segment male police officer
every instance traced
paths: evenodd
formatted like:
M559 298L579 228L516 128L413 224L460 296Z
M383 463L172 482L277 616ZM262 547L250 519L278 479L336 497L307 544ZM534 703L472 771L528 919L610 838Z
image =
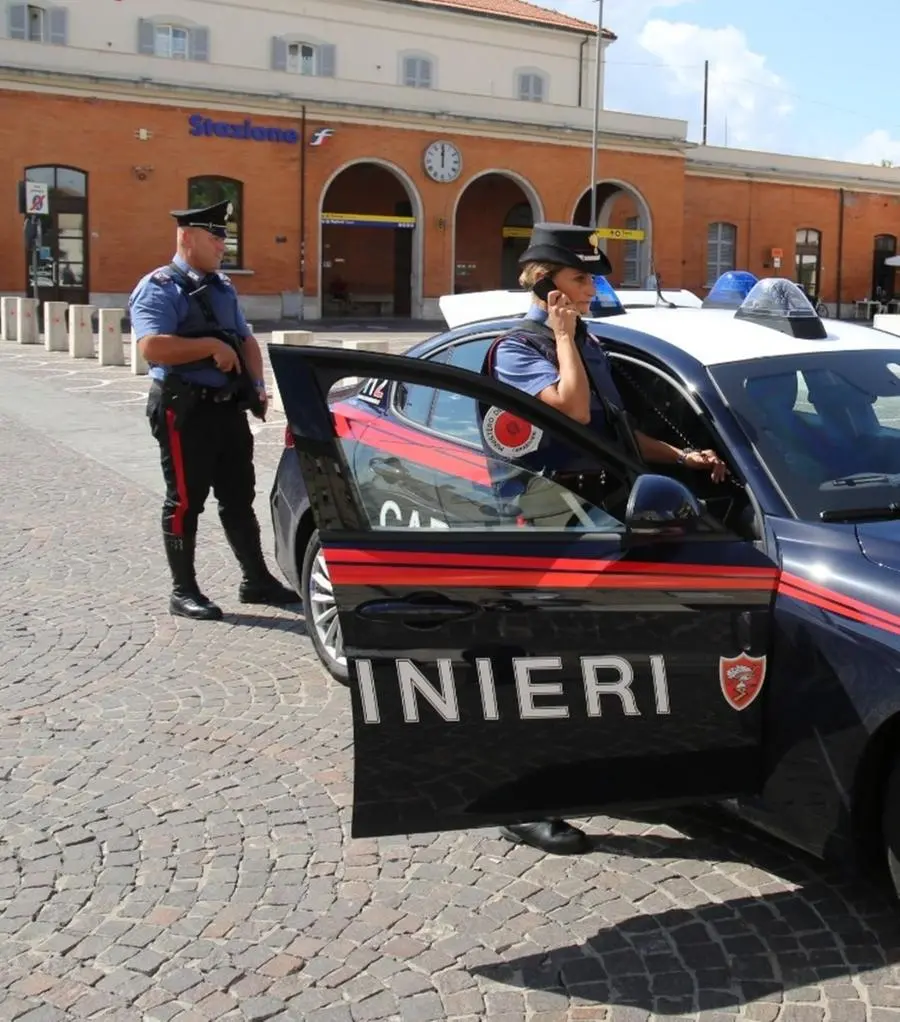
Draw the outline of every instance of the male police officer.
M485 360L484 372L533 396L582 423L614 443L624 441L628 430L622 427L623 402L612 376L609 361L599 342L589 334L580 316L589 314L596 289L594 275L606 276L613 268L599 246L599 236L589 228L553 223L541 223L534 226L530 244L519 260L522 267L520 285L534 292L533 303L522 324L495 341ZM501 833L511 841L527 843L548 852L577 853L589 850L587 835L562 820L552 819L502 828ZM546 438L531 458L554 467L553 480L590 498L599 486L596 465L573 458L572 451ZM680 450L634 429L633 435L639 455L644 461L684 465L697 470L710 470L714 481L723 479L727 468L713 451ZM528 467L524 458L517 463Z
M132 326L152 379L147 409L151 432L159 444L166 492L162 516L163 538L174 585L169 605L170 613L199 620L221 620L223 611L202 593L195 578L194 559L198 519L211 487L217 499L222 528L244 572L238 598L244 603L283 605L299 600L269 572L261 549L259 525L253 508L255 489L253 440L242 399L234 386L235 375L243 372L236 345L242 338L244 366L257 393L253 414L264 417L267 404L260 348L244 319L233 284L219 269L225 252L226 224L232 211L231 202L221 202L210 207L172 212L177 224L177 253L170 265L155 270L140 280L129 301ZM236 344L212 335L229 332Z

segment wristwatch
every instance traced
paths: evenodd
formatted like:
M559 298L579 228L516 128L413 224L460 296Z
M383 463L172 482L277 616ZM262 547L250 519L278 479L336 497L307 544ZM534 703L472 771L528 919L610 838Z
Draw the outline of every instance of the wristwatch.
M256 381L255 379L254 384L257 389L265 389L265 381L261 379Z
M676 465L684 465L689 454L693 453L693 448L688 447L683 449L676 460Z

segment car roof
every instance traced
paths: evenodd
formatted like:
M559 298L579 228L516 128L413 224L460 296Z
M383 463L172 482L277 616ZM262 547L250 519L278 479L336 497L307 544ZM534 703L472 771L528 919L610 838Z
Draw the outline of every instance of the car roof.
M439 308L449 329L472 323L525 314L532 304L532 292L524 290L493 290L440 296ZM681 308L701 308L701 299L691 292L684 289L670 289L662 291L663 303L656 291L619 289L616 293L625 309L653 307L671 308L665 301Z
M734 309L706 309L694 307L658 305L654 308L632 307L623 315L588 321L595 331L642 350L656 349L656 354L662 354L654 340L676 349L697 363L707 367L748 360L768 359L780 356L834 351L875 349L900 350L900 337L867 324L825 319L826 338L810 340L796 338L759 322L736 318ZM440 306L449 327L460 337L471 333L471 328L511 328L530 306L531 294L524 291L487 291L441 297ZM440 338L434 338L417 347L416 354L425 354ZM652 292L632 292L642 297ZM698 304L699 299L685 291ZM619 297L630 294L624 290Z
M808 340L797 338L760 323L736 318L733 309L680 309L675 315L666 315L663 310L634 310L627 315L608 321L615 324L620 337L630 329L651 335L679 349L706 367L741 361L774 358L778 356L849 350L863 350L877 348L888 350L900 348L900 338L859 323L823 319L827 334L827 338Z

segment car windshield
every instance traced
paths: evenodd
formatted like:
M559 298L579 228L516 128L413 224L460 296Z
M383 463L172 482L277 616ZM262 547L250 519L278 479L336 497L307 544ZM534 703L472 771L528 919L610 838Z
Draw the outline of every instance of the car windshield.
M882 349L821 352L731 363L711 367L710 372L745 431L798 517L811 520L855 520L862 517L890 517L897 514L900 501L900 350Z

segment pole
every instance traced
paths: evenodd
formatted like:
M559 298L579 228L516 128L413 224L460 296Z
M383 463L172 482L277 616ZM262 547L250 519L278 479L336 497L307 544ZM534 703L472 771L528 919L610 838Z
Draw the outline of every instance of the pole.
M591 203L590 226L594 229L597 225L597 156L599 125L599 114L601 94L601 74L604 0L598 0L598 13L595 64L595 91L593 113L593 123L591 157Z
M42 240L40 225L40 217L36 215L32 215L32 256L33 296L35 300L39 300L39 286L38 282L39 264L39 250Z
M306 159L307 140L306 107L304 103L301 108L300 157L300 259L299 273L300 293L300 320L305 319L305 284L306 250Z
M702 136L702 145L706 146L707 142L708 108L709 86L709 62L707 59L704 64L703 111Z

